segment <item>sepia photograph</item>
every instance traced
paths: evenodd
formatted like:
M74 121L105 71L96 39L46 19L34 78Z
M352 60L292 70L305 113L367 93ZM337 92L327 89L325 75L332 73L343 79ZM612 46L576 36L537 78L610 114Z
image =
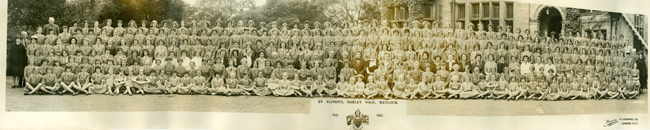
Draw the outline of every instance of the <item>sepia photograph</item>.
M648 72L648 20L643 13L630 13L615 10L526 1L486 0L7 0L6 11L6 59L3 113L15 116L32 113L119 113L128 112L159 113L156 117L176 113L216 115L222 120L258 116L263 118L248 120L264 129L424 129L401 120L427 117L437 120L470 117L554 118L599 115L634 115L599 121L591 127L610 128L648 128ZM291 118L282 123L272 123L275 116ZM166 125L144 125L137 128L171 128ZM42 127L0 127L0 129L33 129ZM101 129L116 128L104 125L104 127L71 127L85 129ZM389 127L391 121L407 127ZM293 127L284 126L290 122L301 124ZM166 116L157 120L173 121ZM260 128L248 126L236 129Z

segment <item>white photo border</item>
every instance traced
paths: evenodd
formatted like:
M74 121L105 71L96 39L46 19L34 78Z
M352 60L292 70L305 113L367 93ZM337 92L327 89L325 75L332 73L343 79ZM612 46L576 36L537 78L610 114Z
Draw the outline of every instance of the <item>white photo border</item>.
M271 114L249 113L203 112L6 112L6 87L0 87L0 129L146 129L272 129L332 129L345 128L345 122L333 122L328 118L321 118L313 114ZM573 115L522 116L496 116L492 117L470 116L410 116L390 124L372 124L374 128L389 129L522 129L650 129L650 114L607 114ZM650 1L643 0L520 0L514 0L520 2L600 10L607 11L650 15ZM6 31L0 31L0 37L7 38L7 1L0 3L0 22L0 28ZM639 125L624 125L616 124L608 127L604 126L609 119L634 118L639 120ZM4 45L0 46L0 59L6 59L6 40L1 40ZM2 68L0 72L2 76L6 75L6 69ZM6 68L7 63L3 61L0 65ZM6 78L0 78L1 82L6 83ZM644 23L648 23L648 17Z

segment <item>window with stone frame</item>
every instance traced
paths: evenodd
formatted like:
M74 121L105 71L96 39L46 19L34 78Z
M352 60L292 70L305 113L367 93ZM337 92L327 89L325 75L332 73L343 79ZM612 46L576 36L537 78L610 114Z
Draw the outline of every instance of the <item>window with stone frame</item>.
M634 26L638 32L642 37L646 37L644 30L644 26L645 22L644 15L640 14L635 14L634 21L635 26L634 24Z
M514 4L512 3L506 3L506 19L513 19L514 15Z
M457 20L464 20L466 18L465 13L466 15L465 10L465 5L463 4L458 4L456 12L457 12Z
M491 3L492 5L492 11L491 9L492 14L493 14L491 18L500 18L500 7L498 2Z
M433 20L435 20L437 17L436 8L434 4L426 4L422 7L424 7L424 19Z
M465 17L465 3L457 3L457 17L456 22L465 22L465 18L469 18L469 22L475 25L474 30L478 30L477 25L480 21L484 26L483 30L488 30L487 25L492 25L494 31L498 31L497 27L501 25L503 21L504 31L506 26L513 26L513 22L514 8L512 2L507 2L501 5L499 1L489 1L491 2L470 3L471 8L470 9L470 17ZM502 8L505 9L505 16L501 16L500 12Z
M407 20L409 15L408 8L409 7L403 6L397 6L399 7L394 7L393 9L394 13L393 13L394 15L393 20Z
M482 3L481 5L483 11L482 15L483 13L482 17L483 16L482 18L490 18L490 12L489 14L490 10L489 5L491 3Z
M472 8L472 19L476 19L480 18L481 14L480 16L480 6L477 2L476 4L471 4Z

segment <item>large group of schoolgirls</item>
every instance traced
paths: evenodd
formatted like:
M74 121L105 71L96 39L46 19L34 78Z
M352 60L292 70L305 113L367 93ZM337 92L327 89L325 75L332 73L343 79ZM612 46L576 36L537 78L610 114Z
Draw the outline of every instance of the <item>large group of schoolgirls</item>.
M637 97L641 91L636 60L639 56L631 43L621 35L613 35L609 38L598 32L543 32L515 29L509 26L497 26L487 25L487 31L482 23L465 25L459 22L456 29L450 27L451 23L430 23L426 21L393 22L372 20L363 20L339 23L333 22L256 23L252 21L166 21L117 21L116 27L110 19L91 23L84 21L59 28L50 17L50 24L37 28L36 33L27 38L17 38L16 42L26 45L28 64L24 70L25 87L26 95L39 94L104 94L108 95L157 94L191 94L235 96L240 95L308 97L326 97L402 99L472 99L539 100L610 99L628 99Z

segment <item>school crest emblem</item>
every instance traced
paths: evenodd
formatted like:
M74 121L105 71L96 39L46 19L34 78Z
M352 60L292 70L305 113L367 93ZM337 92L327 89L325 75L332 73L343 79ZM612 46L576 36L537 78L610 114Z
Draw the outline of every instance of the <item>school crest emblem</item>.
M347 124L349 126L353 129L355 130L359 130L363 129L363 126L369 124L369 116L368 116L365 114L361 114L360 110L358 109L357 109L354 114L346 116Z

